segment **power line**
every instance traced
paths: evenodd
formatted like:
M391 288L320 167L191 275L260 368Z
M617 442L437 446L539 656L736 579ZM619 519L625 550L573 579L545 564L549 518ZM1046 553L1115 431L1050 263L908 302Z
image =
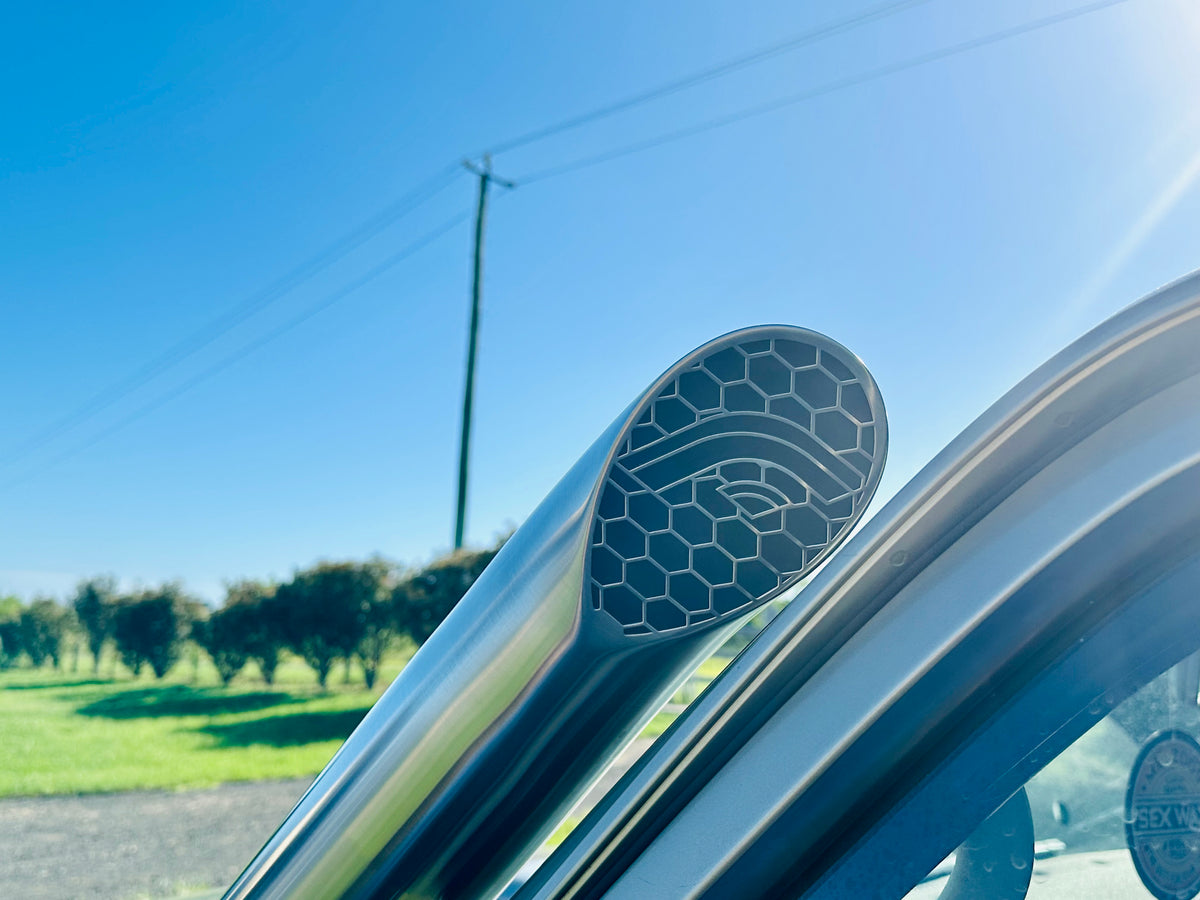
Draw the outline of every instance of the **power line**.
M677 141L803 102L876 80L1007 40L1125 3L1130 0L1100 0L1100 1L1041 18L871 70L867 72L836 80L814 88L718 117L690 126L607 151L529 173L515 180L523 185L558 176Z
M247 319L342 258L449 185L461 170L455 163L366 220L289 273L149 361L132 374L102 390L78 408L7 452L0 462L12 463L89 419L210 344ZM1008 28L667 133L528 174L519 183L537 182L690 137L721 127L1029 33L1129 1L1101 0ZM885 3L710 68L582 114L548 125L494 146L492 153L510 150L685 89L808 44L916 6L929 0L901 0ZM392 256L314 307L233 353L171 391L166 392L81 445L48 461L52 467L153 411L265 345L379 275L466 218L464 213Z
M445 188L460 174L459 165L446 168L374 214L289 272L151 359L130 374L99 391L77 408L54 421L0 456L0 463L10 464L20 461L33 451L75 428L214 342L234 328L332 265L411 212Z
M287 321L222 358L215 363L74 447L49 459L42 465L0 486L0 491L7 490L75 456L148 415L262 348L387 272L468 219L468 212L460 212L395 253L387 257L356 278Z
M900 0L881 4L863 11L823 25L747 54L588 111L530 131L492 146L487 152L494 155L518 148L673 94L785 53L923 4L930 0Z

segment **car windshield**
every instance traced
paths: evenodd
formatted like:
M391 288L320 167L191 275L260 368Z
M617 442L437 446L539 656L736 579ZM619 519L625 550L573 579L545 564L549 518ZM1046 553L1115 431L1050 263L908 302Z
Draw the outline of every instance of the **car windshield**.
M1183 753L1161 737L1174 733L1196 734L1200 730L1199 657L1190 657L1153 680L1119 704L1024 784L1032 828L1032 858L1027 858L1016 843L967 841L976 851L983 846L990 870L1008 869L1018 874L1024 865L1032 868L1027 895L1031 900L1177 897L1193 897L1194 860L1200 849L1200 820L1196 777L1200 756ZM1166 787L1150 794L1150 805L1131 799L1131 782L1148 749L1155 757L1150 761L1171 776L1174 765L1187 771L1181 782L1164 779ZM918 885L905 895L906 900L924 900L944 895L962 849L940 862ZM1138 842L1137 849L1156 862L1149 886L1138 874L1130 842L1131 827L1151 828L1150 816L1168 816L1180 812L1178 821L1155 823L1153 846L1147 854L1147 841ZM1154 872L1168 872L1171 856L1177 857L1188 871L1174 890L1163 889L1154 882ZM1003 895L995 885L981 889L980 897Z

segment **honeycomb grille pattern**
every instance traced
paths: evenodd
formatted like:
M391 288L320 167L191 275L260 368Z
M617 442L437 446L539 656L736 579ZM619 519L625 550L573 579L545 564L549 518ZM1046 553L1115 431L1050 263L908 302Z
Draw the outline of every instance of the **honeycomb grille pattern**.
M799 340L776 338L726 344L686 367L656 396L623 439L599 496L592 532L588 580L593 608L612 617L630 635L669 632L743 612L811 568L817 557L851 525L867 501L872 471L882 460L874 388L856 361L852 367L830 351Z

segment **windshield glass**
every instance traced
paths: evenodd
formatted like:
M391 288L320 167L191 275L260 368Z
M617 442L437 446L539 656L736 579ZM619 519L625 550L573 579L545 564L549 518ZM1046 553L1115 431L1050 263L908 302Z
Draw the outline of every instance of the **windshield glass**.
M1190 657L1153 680L1112 710L1025 784L1033 837L1027 898L1191 898L1200 886L1200 797L1197 793L1200 758L1189 735L1200 733L1200 707L1197 702L1200 657ZM989 874L1008 868L1018 880L1027 860L1016 834L1003 835L1000 840L978 840L979 831L905 896L907 900L956 895L949 884L965 846L984 853L983 869ZM978 884L976 896L1001 896Z

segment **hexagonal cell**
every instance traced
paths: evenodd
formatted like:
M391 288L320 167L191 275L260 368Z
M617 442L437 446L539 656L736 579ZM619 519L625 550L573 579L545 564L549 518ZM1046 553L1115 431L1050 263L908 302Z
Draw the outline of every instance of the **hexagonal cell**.
M746 370L746 358L737 347L729 347L714 354L703 361L702 365L722 381L727 382L739 380L745 378Z
M665 532L658 534L651 535L649 539L649 557L669 572L681 572L687 570L690 564L690 557L689 548L674 534Z
M669 523L669 507L661 498L654 494L647 492L630 496L628 500L629 512L629 517L644 530L648 532L666 529Z
M666 587L666 574L660 569L647 559L629 563L626 567L626 584L644 598L650 598L664 596Z
M627 560L644 556L646 551L646 535L633 523L627 519L620 519L606 524L606 534L607 544L622 557Z
M802 506L789 509L785 517L785 531L789 533L807 548L817 548L829 542L829 523L810 506Z
M817 414L814 419L814 430L819 438L835 450L849 450L857 447L859 426L852 420L839 410L835 410Z
M751 520L752 527L760 534L764 534L781 530L783 526L783 513L781 509L776 509L753 516Z
M612 466L609 476L609 480L613 482L627 493L639 491L645 489L643 485L628 472L619 462Z
M783 575L798 571L802 568L804 563L803 548L797 541L785 532L772 533L761 537L761 560Z
M713 535L713 520L701 509L693 505L688 505L671 510L671 528L688 543L693 545L711 542Z
M733 412L742 411L765 412L766 406L766 398L746 382L727 386L724 391L723 405L726 410Z
M701 369L694 369L680 375L678 380L679 388L679 395L695 408L702 411L719 408L720 402L720 386L708 373Z
M695 613L707 611L711 605L711 589L690 572L670 575L667 594L670 598L690 612Z
M603 543L603 521L600 517L596 517L593 524L591 540L594 545L598 545Z
M746 513L752 518L765 513L773 508L772 503L765 498L754 494L731 495L731 499Z
M745 342L740 345L741 349L747 354L757 354L770 352L771 348L771 341L767 339L758 340Z
M666 631L686 626L687 617L685 612L668 599L651 601L647 604L646 615L646 623L658 631Z
M743 522L736 520L718 521L716 543L737 559L749 559L758 555L758 542L757 535Z
M710 584L715 585L727 584L731 582L733 577L733 561L716 547L711 546L694 549L692 555L693 560L692 567L697 574Z
M856 450L840 455L861 474L865 477L869 475L872 461L867 455L858 450Z
M624 586L616 586L603 589L602 594L602 605L604 610L610 614L620 623L627 626L642 623L644 614L644 602Z
M721 483L716 479L705 479L697 482L695 487L696 499L696 504L715 519L734 517L737 513L737 507L726 497L720 491Z
M598 506L598 514L605 519L615 519L626 515L626 498L624 492L615 484L610 481L604 487Z
M725 614L746 606L755 600L739 587L731 585L726 587L716 588L713 593L713 608L719 614Z
M859 382L842 385L839 405L860 423L867 423L873 420L869 402L864 388Z
M692 482L689 479L660 492L660 496L670 504L676 506L692 502L694 498Z
M854 379L854 375L847 365L835 356L827 351L821 351L819 361L820 366L831 374L839 381L849 381Z
M600 610L602 606L601 595L601 590L598 584L593 583L591 586L591 592L593 609Z
M831 408L836 406L837 398L837 385L828 374L818 369L811 369L794 373L795 393L810 407L814 409Z
M794 341L781 339L775 341L774 351L793 367L797 368L815 365L817 361L817 352L814 346Z
M809 409L792 396L773 398L769 401L769 413L786 419L806 429L810 428L812 415Z
M853 497L846 496L826 504L815 499L811 506L822 516L830 521L847 519L853 514Z
M654 418L656 423L668 433L672 433L696 422L696 414L677 398L673 397L657 401L654 405Z
M768 395L779 395L788 394L791 390L791 369L774 356L766 356L753 358L749 363L749 379L755 386Z
M672 382L661 389L658 395L659 398L665 398L675 396L677 392L677 386L675 382Z
M875 428L862 428L860 434L860 448L867 454L873 456L875 452Z
M735 583L756 598L760 598L779 587L780 581L779 577L760 561L756 560L744 560L737 563L735 574Z
M750 481L759 481L762 476L761 466L757 463L749 461L739 461L720 466L718 470L720 476L729 482Z
M593 549L591 557L591 576L601 585L609 586L621 583L625 579L623 561L607 547L601 546Z
M642 424L634 427L631 434L632 449L639 449L663 437L664 433L661 429L652 424Z
M805 502L808 498L808 491L806 486L791 473L783 469L775 467L767 467L764 476L765 482L783 493L792 504Z

